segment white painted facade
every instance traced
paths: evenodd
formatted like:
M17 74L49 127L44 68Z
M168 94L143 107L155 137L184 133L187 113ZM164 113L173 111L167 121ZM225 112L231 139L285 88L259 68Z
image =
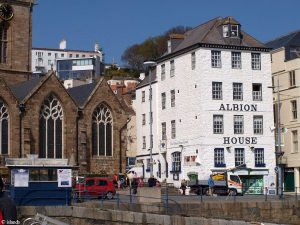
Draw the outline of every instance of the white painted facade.
M250 176L259 176L263 182L263 186L267 187L268 180L275 177L275 157L274 134L269 127L274 127L272 89L266 88L272 85L271 78L271 61L269 52L261 52L261 70L251 70L251 51L241 50L215 49L201 47L158 63L156 67L157 75L153 97L153 113L154 117L153 130L154 143L153 147L154 161L153 169L155 177L179 187L181 179L189 179L189 174L197 174L199 179L207 179L212 172L235 168L235 148L244 148L246 169L237 170L235 173L245 177ZM149 152L142 148L142 136L146 135L148 149L149 131L148 121L149 109L148 97L149 85L136 90L137 106L136 116L137 120L137 129L138 159L143 159L143 164L146 165L146 161L149 157ZM234 134L233 115L244 115L244 134ZM220 110L223 103L226 109L228 103L231 108L233 104L254 106L257 111L234 111ZM213 134L213 115L223 115L223 134ZM225 167L215 167L214 154L215 148L224 148ZM241 52L242 69L231 69L231 51ZM221 68L211 68L211 50L221 50ZM212 82L222 82L222 100L212 100ZM254 134L253 127L253 116L263 116L263 134ZM264 152L264 159L265 167L256 167L254 154L255 148L262 148ZM233 99L233 83L243 83L243 99L239 101ZM181 170L177 172L172 172L172 155L175 151L181 154ZM262 87L262 101L253 101L252 88L252 83L260 83ZM224 142L224 137L235 138L253 138L253 143L247 143L237 144ZM161 148L162 138L162 122L166 122L166 132L167 136L166 151ZM176 120L176 138L171 139L171 120ZM166 92L166 109L162 110L161 95ZM175 69L173 78L170 75L170 60L174 60ZM191 52L195 52L196 64L193 70L191 64ZM175 90L175 107L171 107L171 90ZM165 80L161 79L161 64L165 64ZM146 92L146 102L141 103L142 90ZM147 121L146 125L142 126L142 114L146 114ZM161 177L159 177L158 168L159 161L161 165ZM187 157L193 158L192 162L186 162ZM149 173L145 172L145 177L149 177ZM166 162L169 164L166 173Z

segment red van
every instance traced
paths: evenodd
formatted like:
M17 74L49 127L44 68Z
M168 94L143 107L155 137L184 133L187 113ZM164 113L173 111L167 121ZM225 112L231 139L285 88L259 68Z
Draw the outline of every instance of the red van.
M94 197L100 197L98 198L104 197L108 199L112 199L116 193L116 191L112 181L106 178L98 177L87 177L80 183L76 184L75 190L79 196Z

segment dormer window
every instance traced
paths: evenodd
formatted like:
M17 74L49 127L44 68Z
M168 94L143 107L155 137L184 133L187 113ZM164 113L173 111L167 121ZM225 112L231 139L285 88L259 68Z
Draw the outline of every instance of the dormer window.
M228 25L223 25L223 37L229 37L230 36L229 33Z
M238 25L231 25L231 35L229 36L234 37L238 37L239 35L238 29Z
M223 37L239 37L239 25L225 24L227 25L223 25Z

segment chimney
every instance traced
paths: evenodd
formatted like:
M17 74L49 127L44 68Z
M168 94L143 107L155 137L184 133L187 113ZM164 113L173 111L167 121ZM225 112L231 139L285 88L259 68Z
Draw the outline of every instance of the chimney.
M97 52L99 52L99 44L100 43L96 42L94 47L94 51Z
M168 41L168 53L171 53L183 40L185 36L183 35L185 34L170 34L169 38L170 36L170 39Z
M65 39L64 39L60 41L59 45L59 49L63 50L67 49L66 48L67 43Z
M139 79L142 80L144 80L145 76L145 73L140 73Z

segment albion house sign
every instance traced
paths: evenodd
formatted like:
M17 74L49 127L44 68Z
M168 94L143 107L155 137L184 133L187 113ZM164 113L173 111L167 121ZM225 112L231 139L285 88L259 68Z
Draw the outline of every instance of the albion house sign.
M219 110L222 111L257 111L257 105L255 104L221 104ZM223 137L223 144L257 144L257 137Z
M255 104L221 104L219 110L222 111L257 111L257 105Z

